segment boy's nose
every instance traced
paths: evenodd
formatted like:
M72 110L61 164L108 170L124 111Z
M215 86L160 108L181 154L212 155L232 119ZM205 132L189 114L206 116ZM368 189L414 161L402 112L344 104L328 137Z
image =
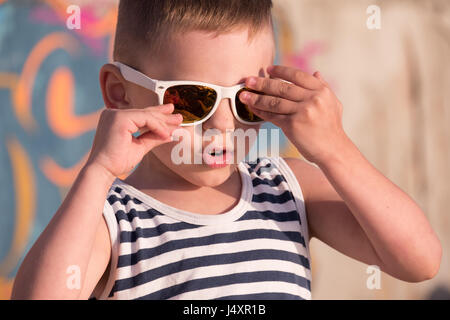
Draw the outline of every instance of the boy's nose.
M224 98L220 103L216 111L208 120L203 123L203 130L212 129L216 129L221 131L225 133L227 129L230 130L235 130L235 119L232 111L231 102L230 98Z

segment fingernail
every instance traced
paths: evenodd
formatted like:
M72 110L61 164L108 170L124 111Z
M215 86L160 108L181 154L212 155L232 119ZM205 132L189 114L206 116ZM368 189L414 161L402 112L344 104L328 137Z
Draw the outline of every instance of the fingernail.
M248 84L250 86L254 86L256 83L256 79L252 77L250 79L249 77Z
M248 100L250 96L251 95L247 92L244 92L239 95L239 96L241 100Z

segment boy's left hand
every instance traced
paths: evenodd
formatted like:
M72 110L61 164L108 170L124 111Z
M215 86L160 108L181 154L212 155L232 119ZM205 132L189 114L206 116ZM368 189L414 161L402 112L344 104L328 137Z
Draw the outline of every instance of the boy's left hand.
M253 77L246 78L246 86L266 95L262 95L248 92L248 99L241 93L239 97L242 102L248 105L251 111L266 121L270 121L282 129L286 136L306 159L319 165L329 160L331 156L335 155L351 141L343 131L342 120L343 106L317 71L313 76L293 67L281 66L271 66L267 70L271 78ZM292 83L285 82L279 79L287 80ZM252 79L256 80L253 84Z

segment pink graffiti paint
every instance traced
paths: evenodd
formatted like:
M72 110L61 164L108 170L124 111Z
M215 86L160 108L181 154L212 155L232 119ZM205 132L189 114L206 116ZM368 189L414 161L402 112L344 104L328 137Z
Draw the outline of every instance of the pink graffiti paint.
M89 26L94 24L99 20L89 7L82 7L82 26L87 27L85 28L71 30L80 36L80 40L91 50L92 54L96 56L100 56L104 55L105 47L104 43L101 39L93 37L84 30L85 29L89 30ZM58 26L66 26L66 21L59 16L58 16L56 12L49 8L43 7L36 7L31 11L30 16L30 20L39 23Z
M287 63L306 72L311 74L315 72L312 67L312 63L311 62L313 58L323 52L325 47L321 42L316 41L312 41L305 44L303 48L299 52L292 54L287 54L285 58Z
M315 71L319 70L313 67L312 61L314 57L324 53L326 50L326 44L322 42L318 41L311 41L306 43L300 51L296 53L289 53L284 56L284 60L287 64L299 69L312 75ZM333 91L337 91L337 84L332 79L328 79L321 71L323 77L328 83Z

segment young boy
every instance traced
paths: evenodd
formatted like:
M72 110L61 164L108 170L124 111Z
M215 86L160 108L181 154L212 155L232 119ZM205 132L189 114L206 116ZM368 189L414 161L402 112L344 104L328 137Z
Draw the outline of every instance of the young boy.
M415 202L374 168L346 135L342 127L342 105L318 72L310 75L293 68L272 65L275 52L270 0L239 1L122 0L120 4L114 54L115 64L106 64L100 71L100 82L106 109L102 112L89 158L54 217L28 253L16 276L12 299L311 299L311 281L309 239L314 236L346 255L368 264L379 266L381 270L403 281L418 282L432 278L438 272L441 256L440 243L422 211ZM302 160L263 156L254 163L244 162L235 150L242 145L230 144L229 132L259 130L261 118L279 126L303 156L318 167ZM181 145L191 161L178 163L175 148ZM214 139L201 139L200 150L194 140L214 128ZM79 286L67 279L74 276L68 270L76 270L80 278ZM124 180L116 178L130 172L137 165L136 169ZM245 152L252 144L244 142ZM244 85L253 90L240 90Z

